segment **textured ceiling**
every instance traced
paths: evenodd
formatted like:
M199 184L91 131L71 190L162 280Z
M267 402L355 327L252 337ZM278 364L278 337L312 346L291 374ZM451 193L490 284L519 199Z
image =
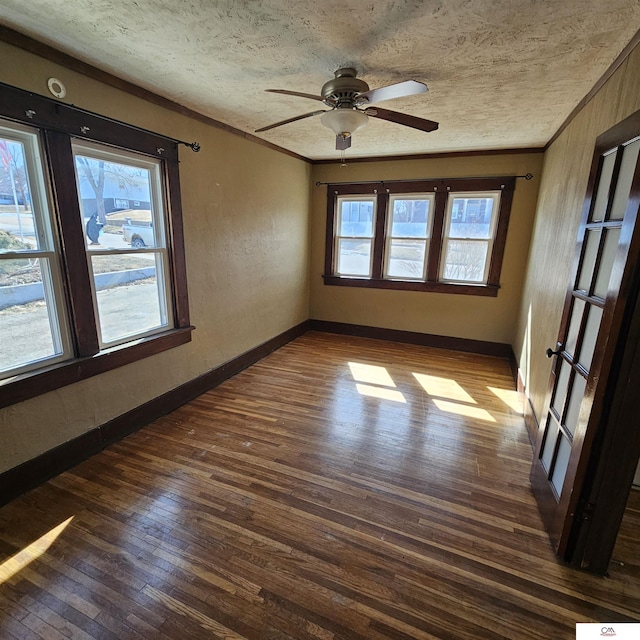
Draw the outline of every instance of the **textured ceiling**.
M438 121L441 129L430 134L371 118L367 126L355 134L347 157L356 157L543 146L640 28L640 0L204 0L2 0L0 20L7 26L210 117L249 133L273 122L323 108L319 102L263 92L270 87L316 94L338 67L353 66L372 89L411 78L428 83L430 93L381 103L386 108ZM275 144L312 159L337 158L334 135L313 117L257 135Z

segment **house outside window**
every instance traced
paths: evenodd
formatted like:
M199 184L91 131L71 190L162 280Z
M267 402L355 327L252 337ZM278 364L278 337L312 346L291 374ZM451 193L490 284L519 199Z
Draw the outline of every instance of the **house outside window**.
M326 248L324 282L329 285L444 292L473 295L496 296L498 292L503 254L515 181L514 177L450 179L343 184L328 184Z

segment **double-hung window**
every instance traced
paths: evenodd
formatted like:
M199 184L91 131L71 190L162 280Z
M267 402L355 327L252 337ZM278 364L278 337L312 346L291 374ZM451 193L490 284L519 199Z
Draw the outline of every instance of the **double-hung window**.
M499 288L501 266L515 181L513 177L342 184L328 184L326 249L324 284L496 296Z
M177 143L172 140L16 89L0 85L0 171L0 406L5 406L189 342L190 332L178 173Z

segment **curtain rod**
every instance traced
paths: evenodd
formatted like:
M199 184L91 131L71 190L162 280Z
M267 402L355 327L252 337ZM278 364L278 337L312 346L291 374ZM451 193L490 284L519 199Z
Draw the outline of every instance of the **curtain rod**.
M446 178L420 178L408 179L386 180L356 181L334 182L324 182L318 181L314 184L317 186L328 185L337 185L352 184L356 185L371 184L387 184L411 182L433 182L437 181L444 182L444 181L448 182L458 180L468 180L494 178L510 177L517 178L523 178L530 181L534 176L530 172L524 175L508 176L478 176L468 177Z

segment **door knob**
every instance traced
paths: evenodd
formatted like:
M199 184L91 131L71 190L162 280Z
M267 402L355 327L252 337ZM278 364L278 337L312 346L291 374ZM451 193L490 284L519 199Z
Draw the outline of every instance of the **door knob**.
M551 348L547 348L545 353L547 358L551 358L552 356L560 354L562 350L562 345L558 345L558 349L554 352Z

